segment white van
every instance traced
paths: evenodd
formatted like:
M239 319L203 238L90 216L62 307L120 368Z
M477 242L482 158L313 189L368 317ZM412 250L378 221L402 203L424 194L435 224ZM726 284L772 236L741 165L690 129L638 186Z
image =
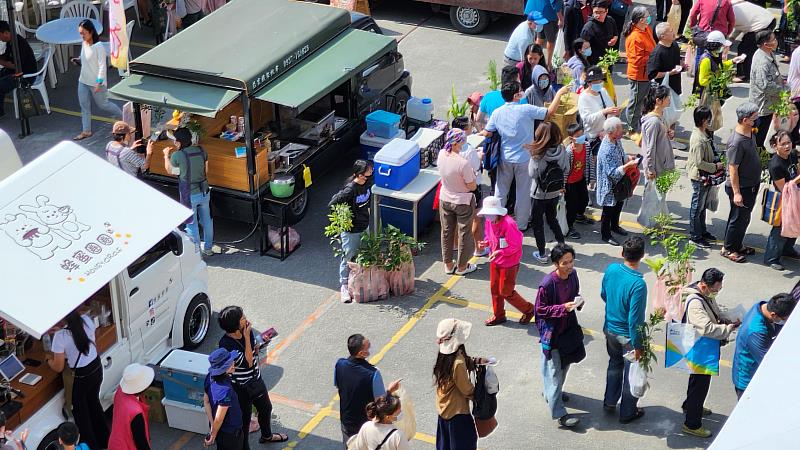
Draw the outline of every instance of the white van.
M194 349L203 341L208 331L211 317L206 265L187 236L174 228L191 215L191 211L73 143L63 142L0 183L0 271L6 281L0 284L0 330L5 335L0 347L7 348L10 336L17 344L13 355L0 357L0 370L5 359L14 356L24 363L24 369L10 374L10 387L23 394L10 397L0 394L0 410L7 411L7 427L15 430L30 429L28 448L58 449L56 427L65 420L62 411L64 397L62 379L43 362L50 329L75 308L84 308L97 322L96 342L104 373L100 396L104 408L110 407L124 368L131 363L156 364L174 348ZM29 373L42 377L35 385L24 384L20 378Z

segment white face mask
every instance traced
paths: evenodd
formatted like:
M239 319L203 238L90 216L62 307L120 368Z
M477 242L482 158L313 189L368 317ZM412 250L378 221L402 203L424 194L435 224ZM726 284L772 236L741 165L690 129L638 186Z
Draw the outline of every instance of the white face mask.
M786 321L784 320L777 320L779 321L775 321L774 324L777 325L781 326L785 325Z
M490 221L491 222L495 222L497 220L497 216L495 215L485 215L484 217Z
M394 422L398 422L402 420L403 416L403 412L401 411L395 418Z

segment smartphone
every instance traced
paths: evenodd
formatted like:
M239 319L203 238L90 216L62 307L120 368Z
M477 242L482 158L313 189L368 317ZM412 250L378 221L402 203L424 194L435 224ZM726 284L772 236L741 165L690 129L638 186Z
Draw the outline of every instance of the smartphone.
M639 154L636 157L637 161L637 165L641 165L643 159L643 155Z
M41 365L41 361L29 358L26 358L23 363L28 366L33 367L37 367Z
M261 336L265 342L266 342L272 339L278 335L278 333L274 328L273 326L262 333L261 332Z

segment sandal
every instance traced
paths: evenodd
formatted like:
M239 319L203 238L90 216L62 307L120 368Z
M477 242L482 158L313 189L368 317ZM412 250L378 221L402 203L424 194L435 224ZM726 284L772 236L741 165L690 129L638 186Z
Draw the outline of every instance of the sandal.
M485 321L485 325L488 326L494 326L502 324L506 322L508 318L504 317L499 317L493 316L491 317Z
M721 256L725 257L731 261L738 263L743 263L747 260L746 259L745 257L736 252L731 252L723 249L721 252Z
M457 265L454 263L452 268L451 269L447 269L446 265L445 268L445 274L449 275L453 275L455 272L457 268Z
M466 268L462 271L456 270L454 273L459 276L463 276L476 271L478 267L474 264L469 263Z
M739 252L740 253L744 255L754 255L755 253L755 249L751 247L745 246L743 246Z
M79 141L87 138L92 136L92 132L88 132L84 131L78 135L73 138L74 141Z
M259 443L267 443L284 442L288 441L288 436L284 434L277 433L273 433L269 438L267 438L263 436L259 438Z

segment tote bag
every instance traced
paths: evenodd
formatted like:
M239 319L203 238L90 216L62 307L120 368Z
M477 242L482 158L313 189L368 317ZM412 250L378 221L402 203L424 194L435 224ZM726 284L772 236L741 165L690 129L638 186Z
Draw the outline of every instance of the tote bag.
M680 323L674 322L667 323L666 340L665 367L672 368L690 374L713 375L719 375L720 341L702 336L697 332L694 326L686 323L686 312ZM696 297L692 297L687 300L687 304L692 301L704 301Z
M787 182L783 186L781 206L781 234L783 237L794 238L800 237L800 190L795 183Z
M781 226L781 215L782 211L781 192L776 191L766 186L762 191L762 203L761 220L773 226Z

